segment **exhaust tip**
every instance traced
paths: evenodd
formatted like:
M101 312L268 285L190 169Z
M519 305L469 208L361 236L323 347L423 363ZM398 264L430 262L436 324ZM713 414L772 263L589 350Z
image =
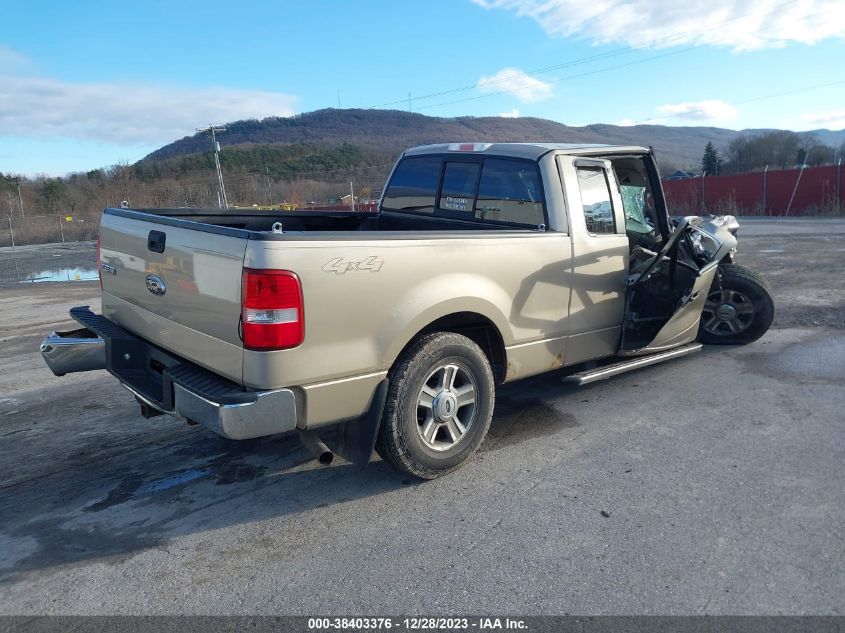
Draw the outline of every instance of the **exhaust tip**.
M334 458L333 452L326 446L315 432L310 430L299 430L300 438L304 445L319 463L324 465L328 465L332 463Z

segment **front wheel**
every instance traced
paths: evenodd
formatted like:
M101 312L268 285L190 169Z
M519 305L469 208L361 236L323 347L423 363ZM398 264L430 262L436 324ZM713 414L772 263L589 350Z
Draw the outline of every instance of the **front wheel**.
M767 283L760 275L745 267L732 264L721 264L709 293L702 312L698 338L701 342L709 344L747 344L759 339L771 326L774 316L774 303Z
M391 375L384 415L376 444L377 452L399 470L423 479L434 479L458 468L471 458L485 437L491 421L494 405L494 380L489 361L483 351L471 339L455 333L441 332L426 335L417 340L401 357Z

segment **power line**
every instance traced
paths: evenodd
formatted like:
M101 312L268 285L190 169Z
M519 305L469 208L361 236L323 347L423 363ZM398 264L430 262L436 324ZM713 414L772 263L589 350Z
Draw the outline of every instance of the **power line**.
M572 66L588 63L595 60L627 53L640 48L627 47L626 48L595 55L590 57L582 58L556 65L508 76L508 77L470 84L456 88L448 89L414 97L415 100L422 100L469 90L476 88L503 83L514 79L533 76ZM364 109L377 109L392 105L399 105L407 103L407 99L399 100L368 106Z
M683 53L693 49L696 46L692 46L650 57L648 58L615 65L595 70L557 78L545 83L549 84L559 83L563 81L590 76L648 62ZM482 99L498 95L516 92L525 89L521 86L520 88L510 89L449 101L417 107L419 109L427 109Z
M741 16L726 20L704 29L693 29L670 36L658 39L652 42L635 46L631 45L610 51L580 58L559 64L549 66L497 79L493 79L444 90L434 92L414 97L417 101L507 82L518 78L532 77L550 72L584 64L599 60L657 47L664 47L693 35L697 35L723 28L729 23L754 15L754 9ZM418 109L429 108L519 91L524 88L517 88L494 92L469 99L452 101L428 106L419 106ZM375 109L405 103L405 99L401 99L370 106L366 109ZM793 4L795 0L787 0L771 7L769 14L785 6ZM594 73L586 73L557 79L548 83L557 83L562 80L587 76ZM624 64L604 69L599 72L627 66L632 64ZM691 45L678 52L691 50L699 45ZM662 56L656 56L648 59L657 59Z
M435 92L416 97L415 100L427 99L508 82L519 78L532 77L554 71L585 64L604 59L652 48L655 45L640 45L638 46L630 46L573 60L567 62L507 76L501 78L484 81ZM405 103L404 99L366 107L366 109L376 109L392 105L397 105ZM518 88L482 95L486 97L507 92L515 92L522 88ZM682 34L667 38L666 42L679 39L687 34ZM691 46L683 50L688 50L695 47ZM434 106L421 106L425 108Z

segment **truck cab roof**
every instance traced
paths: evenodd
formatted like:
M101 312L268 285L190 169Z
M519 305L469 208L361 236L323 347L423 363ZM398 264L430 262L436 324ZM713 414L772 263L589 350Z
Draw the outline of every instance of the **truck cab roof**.
M462 142L460 143L445 143L416 146L405 151L403 156L416 156L433 154L464 153L483 155L485 154L535 160L550 152L555 151L573 155L583 156L636 153L643 153L651 151L643 146L575 143L492 143Z

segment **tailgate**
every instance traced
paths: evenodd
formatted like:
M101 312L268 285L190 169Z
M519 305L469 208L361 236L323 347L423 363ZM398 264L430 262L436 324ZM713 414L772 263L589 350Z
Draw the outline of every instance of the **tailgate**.
M248 232L238 236L239 231L225 230L216 233L211 225L199 225L195 228L186 223L176 226L143 219L144 214L132 213L133 218L104 213L100 233L103 289L102 302L103 315L119 325L163 349L207 368L240 384L242 380L243 351L239 333L242 270Z

